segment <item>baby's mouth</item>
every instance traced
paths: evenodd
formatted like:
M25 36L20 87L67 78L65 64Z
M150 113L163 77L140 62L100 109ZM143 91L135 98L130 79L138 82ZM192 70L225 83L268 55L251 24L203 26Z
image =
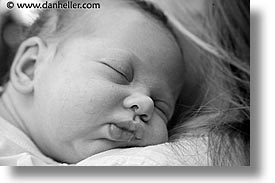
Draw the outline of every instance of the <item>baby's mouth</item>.
M133 121L123 121L121 122L111 123L109 129L109 133L112 140L117 141L127 141L129 142L133 140L140 140L143 138L145 129L144 124L141 123L143 122Z

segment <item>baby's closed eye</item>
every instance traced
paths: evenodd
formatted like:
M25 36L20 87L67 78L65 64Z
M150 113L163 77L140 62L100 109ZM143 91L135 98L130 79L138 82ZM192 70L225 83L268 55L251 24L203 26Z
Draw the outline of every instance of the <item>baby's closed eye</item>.
M133 79L133 72L130 66L128 66L129 64L120 62L122 61L112 60L106 60L104 59L100 61L100 63L106 66L113 71L115 71L112 73L114 73L119 77L114 77L116 83L117 82L119 84L129 84Z

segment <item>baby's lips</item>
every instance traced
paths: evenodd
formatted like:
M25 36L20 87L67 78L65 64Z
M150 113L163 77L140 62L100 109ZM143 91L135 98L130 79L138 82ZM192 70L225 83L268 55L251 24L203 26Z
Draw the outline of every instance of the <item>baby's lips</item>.
M130 142L133 139L140 140L143 138L144 134L145 128L144 124L140 121L121 121L123 122L118 122L110 125L110 135L112 140L121 141L126 141Z
M110 124L109 132L111 140L118 141L130 141L134 136L133 132L128 131L123 129L119 127L114 124Z

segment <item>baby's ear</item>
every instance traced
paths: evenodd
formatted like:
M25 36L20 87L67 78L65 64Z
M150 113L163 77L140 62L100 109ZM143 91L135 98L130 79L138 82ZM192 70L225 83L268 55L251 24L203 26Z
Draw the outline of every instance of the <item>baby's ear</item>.
M45 51L47 47L45 43L40 38L36 37L32 37L24 41L19 47L12 65L10 72L10 81L14 88L19 92L23 94L27 94L32 92L34 88L34 80L35 72L37 64L41 61L42 57L41 56Z

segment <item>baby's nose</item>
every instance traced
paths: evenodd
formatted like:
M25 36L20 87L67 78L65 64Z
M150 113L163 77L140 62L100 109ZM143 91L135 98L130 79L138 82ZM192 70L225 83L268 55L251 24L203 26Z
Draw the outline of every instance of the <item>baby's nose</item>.
M135 113L135 115L140 117L142 121L147 122L151 119L154 109L154 103L152 99L148 96L143 94L133 94L129 96L125 98L125 99L123 102L124 107L133 109Z

